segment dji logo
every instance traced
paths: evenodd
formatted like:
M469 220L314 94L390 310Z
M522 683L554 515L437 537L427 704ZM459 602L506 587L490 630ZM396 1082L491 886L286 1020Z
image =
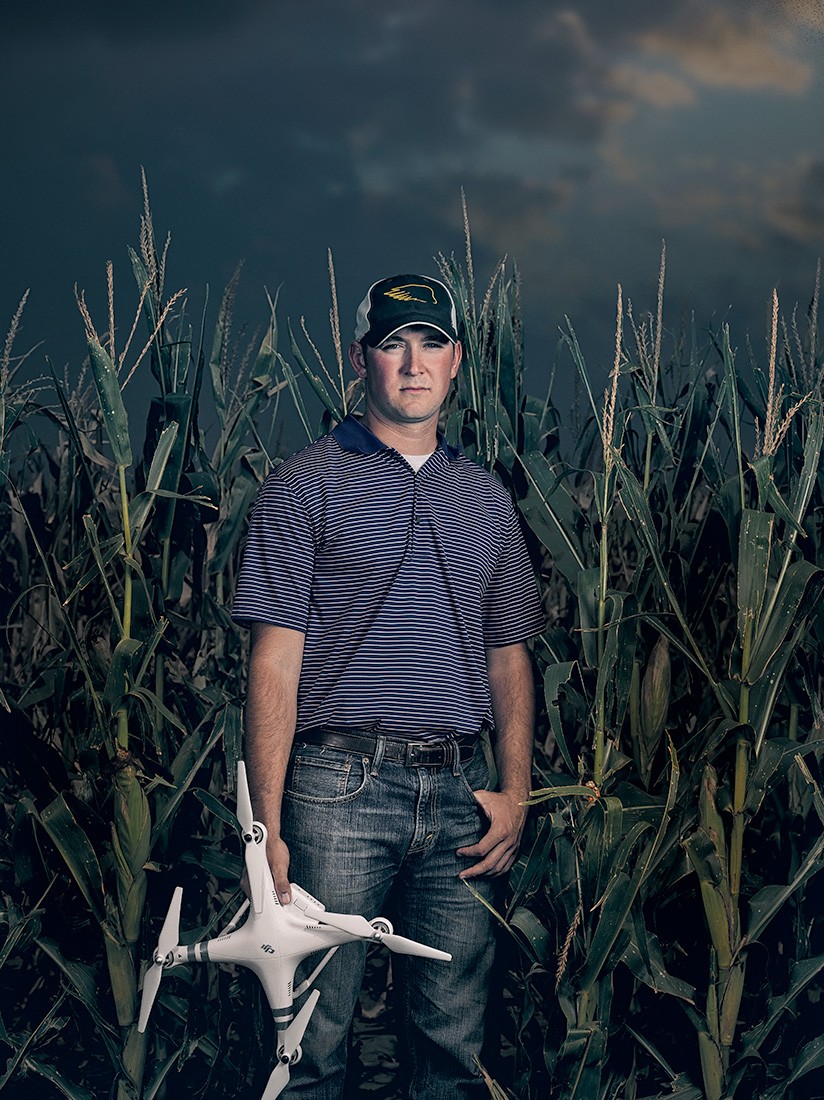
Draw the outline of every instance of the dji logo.
M270 944L266 944L261 945L261 950L271 954L275 954L275 950Z

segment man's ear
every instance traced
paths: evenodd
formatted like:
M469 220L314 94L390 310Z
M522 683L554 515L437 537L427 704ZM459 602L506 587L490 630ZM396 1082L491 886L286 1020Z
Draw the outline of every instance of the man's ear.
M458 372L462 358L462 345L459 340L454 343L453 356L453 366L450 376L453 380Z
M366 375L367 370L364 351L361 342L354 341L350 344L348 353L350 362L352 366L359 378L364 379Z

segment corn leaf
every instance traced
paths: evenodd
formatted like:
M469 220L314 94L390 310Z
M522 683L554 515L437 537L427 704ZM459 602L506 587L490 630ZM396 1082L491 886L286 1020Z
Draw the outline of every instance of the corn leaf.
M193 789L192 793L206 808L211 813L230 827L235 832L239 833L240 829L235 814L224 806L220 801L207 791L202 789Z
M338 400L332 398L322 378L312 370L301 352L292 329L291 323L287 321L287 327L289 334L291 350L301 372L307 380L327 411L335 421L342 420L342 410L339 404L341 395L337 394L335 396Z
M103 937L110 983L114 1000L118 1024L122 1027L130 1026L135 1018L137 1002L137 984L132 951L124 941L120 931L115 902L107 895L107 919L103 924Z
M589 668L598 668L599 659L598 652L598 604L600 589L600 570L595 566L580 572L576 586L581 636L581 645L586 663Z
M98 540L96 528L91 515L85 514L83 518L83 524L96 569L96 575L102 583L107 596L111 612L119 633L123 634L123 627L119 608L110 584L106 567L109 562L114 557L114 553L107 552L104 556L102 547ZM114 542L119 553L125 541L122 536L116 536ZM64 605L69 604L69 597L64 601Z
M787 1093L787 1086L791 1085L801 1077L817 1069L824 1067L824 1036L817 1036L798 1051L793 1060L792 1067L787 1076L783 1078L782 1082L770 1089L766 1095L766 1100L783 1100Z
M743 1037L743 1045L746 1050L757 1051L770 1034L782 1015L789 1010L795 1000L824 969L824 954L814 958L801 960L793 965L789 985L786 991L781 995L770 998L765 1017L758 1025L750 1029Z
M73 993L89 1013L100 1035L114 1068L118 1072L122 1071L119 1048L119 1034L109 1021L102 1015L97 994L95 971L90 965L73 960L67 959L56 942L49 937L39 937L37 941L38 946L55 964L66 978Z
M128 692L131 683L134 679L134 673L136 662L136 657L141 648L141 642L135 638L125 637L119 641L113 652L104 690L103 697L103 702L113 709L117 707Z
M739 538L737 581L738 585L738 634L742 644L746 634L751 638L755 637L767 587L771 548L773 517L762 512L746 508L742 514ZM747 669L743 673L746 678Z
M249 505L257 490L257 484L249 478L244 477L238 479L232 487L229 499L226 518L221 521L213 558L209 563L210 571L215 574L223 573L231 556L234 551L245 528Z
M25 1059L24 1065L25 1069L32 1071L50 1082L69 1100L95 1100L93 1093L81 1086L70 1081L51 1064L39 1058L31 1056Z
M772 721L775 705L779 696L785 685L784 675L797 648L808 631L808 621L802 618L796 625L791 637L781 645L759 680L750 688L749 705L749 721L755 732L755 756L760 756Z
M5 1087L18 1070L33 1071L51 1081L71 1100L95 1100L91 1093L63 1079L52 1066L35 1057L32 1053L42 1040L47 1040L51 1033L59 1031L65 1021L57 1016L68 994L65 990L60 993L51 1009L32 1032L24 1039L15 1040L1 1027L0 1036L15 1049L6 1065L4 1074L0 1080L0 1091Z
M619 800L612 795L596 799L586 814L581 831L583 850L581 865L582 888L585 905L591 909L598 905L610 878L613 858L621 840L623 821L623 808Z
M188 1036L185 1042L169 1056L159 1063L151 1080L144 1088L142 1094L142 1100L155 1100L159 1093L169 1073L176 1065L182 1055L189 1050L189 1041Z
M590 991L622 933L629 936L625 926L633 904L654 863L664 839L669 816L675 804L681 772L671 739L668 743L670 762L670 775L667 798L656 836L648 848L646 854L638 859L631 878L624 872L617 872L616 881L610 884L609 894L601 908L600 919L588 953L584 970L580 978L580 988L583 993ZM621 943L620 950L624 949L626 945Z
M158 319L155 307L155 299L150 286L150 278L141 257L135 252L133 248L129 247L128 251L138 292L143 295L143 308L149 333L155 331Z
M109 354L95 338L89 338L88 343L92 373L106 432L116 465L120 467L129 467L132 463L132 454L127 413L123 401L116 370Z
M162 431L148 471L145 490L130 501L129 508L129 522L133 546L139 543L143 528L157 491L161 486L164 474L178 434L178 423L172 422Z
M568 1094L569 1100L587 1100L591 1097L600 1097L600 1081L605 1052L607 1035L596 1022L587 1027L569 1029L559 1054L559 1073L572 1084Z
M597 908L605 902L611 888L617 872L627 870L631 872L632 868L630 859L640 839L648 832L654 828L651 822L642 820L635 823L621 840L614 852L608 867L609 877L606 882L603 895L599 895L593 908ZM621 824L624 825L624 815L622 806L621 819ZM604 876L602 872L601 881L603 882Z
M285 380L296 411L309 441L313 441L317 436L311 427L303 398L300 392L297 376L292 367L279 355L278 357Z
M820 746L814 740L802 745L787 738L772 737L765 741L754 765L748 774L745 810L752 818L757 814L767 794L777 786L785 777L798 756L820 751Z
M69 871L77 884L95 919L102 923L104 914L104 891L102 873L93 845L73 814L63 795L59 794L40 814L31 805L31 811L46 831L58 850Z
M533 895L540 887L547 872L547 864L554 840L560 831L552 815L546 814L539 819L535 837L528 856L518 860L510 877L510 884L512 888L512 897L508 907L508 914L514 912L523 901Z
M124 545L124 536L120 534L115 535L101 543L97 539L97 532L90 517L84 517L84 522L88 518L87 536L89 537L94 564L83 573L67 597L63 600L64 606L68 606L74 598L94 581L101 581L105 585L111 608L119 629L122 629L119 611L108 583L106 567L122 550ZM72 562L65 569L71 569Z
M549 931L532 911L522 906L515 910L506 922L509 927L516 930L519 934L519 942L525 947L536 963L548 969L551 968L555 946L554 940Z
M625 929L626 921L637 892L638 884L625 872L618 872L610 884L609 894L601 908L599 920L587 954L585 966L579 980L579 989L586 994L591 991L620 935Z
M771 604L766 620L761 622L745 678L751 685L762 676L799 617L806 596L814 601L820 593L824 576L824 571L805 560L791 563L782 579L779 590Z
M641 485L619 455L616 460L620 463L621 479L620 498L642 544L650 555L655 567L659 581L696 662L706 677L714 694L726 715L730 716L731 707L728 699L713 677L702 653L693 635L672 584L669 573L664 565L651 512Z
M175 434L167 457L161 456L160 480L154 485L147 479L147 491L157 491L162 503L158 503L157 537L162 541L171 537L182 474L186 460L189 445L192 408L192 397L185 393L170 393L164 398L163 411L166 426L161 434L152 462L153 468L165 433L175 427Z
M603 691L607 724L616 730L621 730L627 708L637 637L637 629L635 619L637 602L633 594L612 591L606 596L607 618L606 642L601 660L597 664L596 698Z
M557 798L584 797L593 801L596 797L593 788L585 785L570 783L571 784L559 783L558 785L541 788L531 792L530 798L523 803L527 805L533 805Z
M127 694L139 700L149 715L159 714L172 726L184 734L188 734L188 729L185 723L169 709L154 691L135 684L130 688Z
M577 661L548 665L544 675L544 694L546 702L548 718L553 735L569 772L574 774L576 770L564 732L560 709L560 696L562 687L570 682L573 674L580 674Z
M561 475L554 469L545 455L536 452L518 456L527 480L527 494L520 503L521 510L534 533L551 553L555 565L575 587L578 575L585 569L585 557L577 530L580 523L580 513L563 485Z
M756 478L760 503L762 508L770 506L777 515L786 522L796 534L803 534L803 530L799 525L793 513L777 489L772 469L774 459L772 455L765 454L753 460L751 466Z
M824 867L824 835L821 835L815 842L790 882L784 886L773 885L762 888L751 898L749 906L749 923L745 939L747 943L756 942L764 930L786 901L810 878Z
M22 956L40 934L41 925L42 909L33 909L29 912L16 918L12 907L7 901L6 910L3 914L4 923L8 924L8 932L0 949L0 969L12 955Z
M172 817L180 801L193 782L198 771L211 750L224 735L227 725L234 720L226 715L228 710L237 709L235 704L227 704L218 715L209 736L199 743L194 734L185 741L172 765L172 772L176 786L174 791L163 803L153 830L153 843L167 823Z
M634 925L632 934L621 957L634 975L656 993L665 993L690 1003L695 1003L696 991L689 983L670 974L665 969L659 941L655 935L644 928L642 921L636 921ZM643 952L638 937L639 933L644 937Z

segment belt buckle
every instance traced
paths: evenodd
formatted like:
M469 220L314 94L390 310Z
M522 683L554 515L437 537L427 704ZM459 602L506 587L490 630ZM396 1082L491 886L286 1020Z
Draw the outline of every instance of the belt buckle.
M406 752L406 762L408 766L441 766L448 762L449 756L449 746L443 742L432 743L426 742L409 742Z
M422 746L414 742L408 742L406 750L406 762L407 766L414 766L418 765L419 761L418 759Z

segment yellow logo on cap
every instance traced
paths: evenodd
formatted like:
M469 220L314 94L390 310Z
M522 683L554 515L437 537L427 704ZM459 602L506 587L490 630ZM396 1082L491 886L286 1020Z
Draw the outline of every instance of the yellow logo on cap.
M437 300L433 288L425 284L407 284L396 287L384 292L385 295L396 300L405 302L416 301L426 304L437 304ZM410 292L414 290L422 290L426 291L431 295L432 303L425 299Z

